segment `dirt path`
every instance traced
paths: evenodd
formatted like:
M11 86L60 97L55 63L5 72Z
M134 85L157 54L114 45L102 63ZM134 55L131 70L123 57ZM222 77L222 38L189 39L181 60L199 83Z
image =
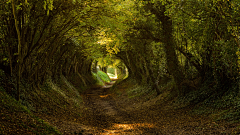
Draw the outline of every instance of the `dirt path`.
M135 110L134 109L130 111L117 105L122 103L126 104L128 102L120 102L121 98L114 99L117 95L111 95L107 88L102 88L98 89L92 89L87 92L84 97L85 106L87 107L84 112L84 124L92 129L86 130L85 134L94 135L157 135L190 135L194 134L203 135L219 135L240 134L239 130L236 130L237 124L230 124L223 122L216 123L216 122L212 120L205 117L193 116L189 116L189 114L185 112L187 110L164 110L158 105L147 108Z
M126 109L130 104L134 104L132 100L128 100L127 94L125 97L118 97L110 93L109 88L112 86L111 85L101 88L94 88L87 90L83 95L82 94L85 108L82 114L79 118L71 117L72 119L68 116L66 118L59 116L39 116L47 122L54 126L61 131L62 134L67 135L77 134L80 135L196 135L225 135L240 134L239 125L235 124L230 124L223 122L216 122L212 120L205 117L191 116L186 112L188 110L176 110L172 109L168 110L164 110L164 108L159 105L155 105L148 107L142 106L142 109Z
M89 130L88 133L92 132L92 134L97 135L101 134L102 135L108 135L112 134L117 135L135 135L142 134L147 135L147 134L151 135L155 135L159 134L158 132L153 125L154 124L146 123L139 123L135 121L134 120L131 116L130 114L129 114L125 111L120 110L116 105L112 95L107 92L109 88L103 88L99 89L92 89L87 92L84 98L84 102L87 107L84 113L84 124L91 127L96 130L94 131Z

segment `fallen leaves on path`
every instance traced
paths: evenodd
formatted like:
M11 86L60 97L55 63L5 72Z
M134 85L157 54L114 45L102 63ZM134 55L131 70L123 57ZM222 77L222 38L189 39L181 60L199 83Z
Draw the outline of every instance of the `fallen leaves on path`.
M62 134L67 135L75 134L84 135L176 135L185 135L189 134L190 135L194 134L205 135L213 134L214 135L230 135L239 134L239 124L230 124L223 121L221 122L216 122L211 119L201 116L195 116L188 113L189 109L181 109L177 110L173 109L165 109L163 105L152 104L148 101L151 105L146 105L145 103L139 103L141 101L134 101L134 99L128 99L127 95L122 94L120 97L112 93L109 89L109 87L105 88L98 88L90 89L82 95L84 104L83 110L72 110L68 107L68 111L56 110L58 115L54 114L45 114L43 113L39 114L35 113L35 115L42 119L47 123L57 128ZM1 117L2 121L11 122L11 120L5 115ZM33 124L35 119L28 119L31 120ZM3 124L1 128L5 128ZM19 118L22 116L19 114ZM30 135L33 132L29 132ZM17 133L21 131L16 131ZM135 105L138 103L139 105ZM11 130L15 128L9 129ZM156 102L155 100L152 101Z

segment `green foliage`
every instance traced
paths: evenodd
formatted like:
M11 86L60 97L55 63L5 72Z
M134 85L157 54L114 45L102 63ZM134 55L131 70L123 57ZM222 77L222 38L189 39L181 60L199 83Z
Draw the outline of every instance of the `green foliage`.
M18 102L12 97L8 95L5 91L1 91L0 94L0 105L3 110L7 109L9 111L5 114L3 113L0 115L6 115L5 117L9 118L8 117L8 115L13 114L16 112L26 115L26 117L30 117L29 116L36 121L38 122L34 123L24 123L26 122L21 119L17 118L14 117L16 116L11 116L13 117L8 119L12 121L12 123L19 125L22 128L28 130L29 130L36 134L54 134L59 135L61 134L56 128L51 126L47 123L37 117L25 106L24 106ZM1 134L1 129L0 132ZM32 125L29 125L30 124Z
M102 71L98 71L97 74L101 79L102 80L105 82L109 82L107 83L111 82L111 80L107 74Z
M4 71L1 69L0 70L0 78L5 75Z
M190 90L176 101L183 106L200 104L215 108L226 108L230 106L239 107L238 90L240 60L239 43L239 28L240 14L239 1L235 0L228 1L220 0L207 1L199 0L186 0L182 1L178 0L169 1L165 0L122 0L106 1L72 0L68 1L62 0L46 0L40 1L34 0L22 2L16 1L17 16L16 17L21 34L22 50L20 54L16 54L18 49L17 42L21 40L16 38L16 30L12 16L11 1L7 0L0 2L0 58L1 67L0 72L0 76L4 76L5 72L15 78L17 69L16 64L20 63L19 59L22 55L23 61L21 66L23 78L33 85L40 82L43 92L50 92L51 89L46 82L49 76L57 78L62 74L66 76L72 77L76 84L81 84L80 88L86 87L92 84L92 76L94 77L97 84L102 85L106 82L111 81L108 75L101 71L92 74L88 67L95 59L102 68L110 67L108 71L112 77L115 73L114 68L117 68L120 72L117 77L124 80L127 76L124 72L126 68L129 68L129 76L137 81L139 85L150 85L159 84L161 89L166 86L165 82L161 80L164 76L175 76L175 82L179 77L183 83L185 79L202 79L198 83L198 88L189 88L186 84L182 87ZM168 49L164 48L166 42L163 24L162 18L169 19L169 25L173 31L169 34L173 40L173 49ZM154 91L148 86L141 87L140 86L129 91L129 97L136 97ZM180 63L176 70L171 70L172 66L167 65L167 60L169 60L170 51L177 54L177 61L172 63ZM8 108L16 106L6 102L2 97L3 105ZM237 115L233 111L231 117ZM178 76L179 71L183 73ZM1 92L5 90L0 87ZM162 14L163 10L167 10Z
M97 73L92 72L92 74L95 80L97 85L99 85L103 86L104 84L102 80L98 75Z
M41 119L35 116L35 120L36 118L37 122L42 123L42 127L41 125L36 125L36 128L38 130L33 131L35 134L43 135L46 134L53 134L53 133L57 135L61 135L61 134L56 128L49 125L48 123ZM38 129L42 129L40 128L44 128L45 130L43 132L39 132Z
M115 73L115 68L108 68L107 71L107 73L110 73L114 75Z
M11 108L11 112L12 110L13 112L17 110L21 111L25 111L25 108L18 102L13 98L6 93L2 87L0 87L1 89L0 97L0 101L1 107L3 107L9 109Z
M130 89L130 91L129 89L127 93L129 98L133 98L147 95L152 92L153 92L151 88L152 87L146 86L136 85L136 86Z
M118 74L117 78L123 80L127 78L128 76L128 75L121 73L119 74Z

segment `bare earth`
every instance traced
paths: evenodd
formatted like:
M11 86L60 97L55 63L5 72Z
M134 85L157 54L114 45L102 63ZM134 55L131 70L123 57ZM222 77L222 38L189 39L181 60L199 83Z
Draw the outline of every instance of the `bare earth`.
M189 116L189 114L185 113L188 110L173 110L171 111L162 109L160 106L155 105L139 109L134 109L130 110L123 107L128 107L128 104L132 104L122 97L118 97L110 92L109 91L108 85L107 87L91 89L87 91L83 96L84 104L85 106L84 111L80 118L78 118L71 120L45 116L45 121L46 121L55 126L64 134L68 135L69 134L97 135L190 135L194 134L203 135L218 135L239 134L239 124L229 124L225 122L220 122L218 123L208 118L195 116ZM119 106L119 104L124 104L123 106Z
M84 100L87 107L85 111L83 120L85 125L93 128L88 130L88 134L101 135L99 134L106 135L112 134L117 135L134 135L132 134L141 135L164 135L195 134L202 134L200 135L209 134L219 135L224 134L239 134L236 128L238 124L229 124L222 122L217 123L207 118L194 116L190 117L189 115L184 112L188 110L176 110L172 111L162 110L160 106L153 106L136 110L129 110L122 108L117 104L126 104L122 106L124 107L128 106L129 102L121 101L121 98L116 98L116 96L108 92L108 88L102 88L100 89L92 89L85 94ZM94 131L90 130L94 129Z

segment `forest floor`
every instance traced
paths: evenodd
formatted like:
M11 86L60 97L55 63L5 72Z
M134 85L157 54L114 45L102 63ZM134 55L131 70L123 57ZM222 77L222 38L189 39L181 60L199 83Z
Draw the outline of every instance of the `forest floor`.
M111 85L100 88L93 88L87 91L82 95L85 107L80 119L76 118L76 120L65 119L54 117L45 117L45 121L47 121L52 124L64 134L72 134L95 135L176 135L182 134L184 135L191 134L208 135L212 134L215 135L220 135L239 134L239 124L230 124L222 121L220 122L216 122L210 118L191 115L188 113L189 109L174 110L172 109L163 109L167 107L162 107L158 105L154 105L138 108L134 108L130 109L127 107L131 104L135 104L134 101L128 100L126 93L119 96L113 93L110 89Z

